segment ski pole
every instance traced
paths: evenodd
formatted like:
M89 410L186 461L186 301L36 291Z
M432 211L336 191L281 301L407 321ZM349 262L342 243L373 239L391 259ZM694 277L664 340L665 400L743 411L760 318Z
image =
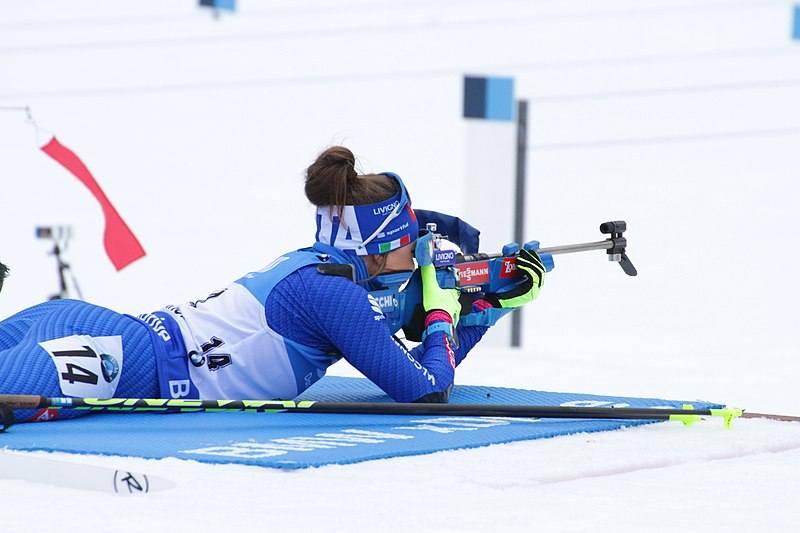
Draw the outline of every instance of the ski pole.
M742 409L731 408L694 410L690 404L680 408L648 408L578 407L524 405L413 403L335 402L276 400L210 400L176 399L114 398L108 399L47 397L32 395L0 395L0 403L14 409L29 408L63 408L101 412L235 412L240 411L274 413L278 412L299 413L371 414L388 415L469 416L542 418L676 420L688 425L698 420L703 416L718 416L723 418L726 427L730 427L733 419L742 415Z

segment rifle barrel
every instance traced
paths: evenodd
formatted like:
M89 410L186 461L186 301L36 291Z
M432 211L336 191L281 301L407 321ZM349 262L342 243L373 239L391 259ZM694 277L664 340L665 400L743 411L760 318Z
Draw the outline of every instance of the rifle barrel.
M537 253L544 253L553 255L573 253L595 250L607 250L615 246L611 239L600 241L549 247L537 249ZM457 262L468 262L485 260L503 257L503 253L478 253L464 256L462 261Z
M547 253L552 255L572 253L594 250L606 250L612 248L614 245L612 241L607 239L607 240L585 243L550 247L537 250L538 253Z

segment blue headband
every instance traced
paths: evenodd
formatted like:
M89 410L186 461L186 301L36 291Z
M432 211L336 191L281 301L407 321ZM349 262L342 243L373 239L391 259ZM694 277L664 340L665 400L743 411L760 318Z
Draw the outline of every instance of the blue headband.
M341 250L353 250L357 255L384 254L409 244L417 238L419 229L418 223L410 202L410 197L400 177L394 173L386 172L382 174L395 179L399 185L400 191L392 197L377 203L358 205L345 205L340 219L335 206L318 207L316 217L316 241L330 245Z

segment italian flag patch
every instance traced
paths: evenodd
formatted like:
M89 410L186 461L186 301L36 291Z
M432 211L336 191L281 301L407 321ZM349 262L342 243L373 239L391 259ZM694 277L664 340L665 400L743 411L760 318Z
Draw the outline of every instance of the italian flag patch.
M399 239L397 239L387 243L379 243L379 253L385 253L409 244L411 241L410 235L406 234Z

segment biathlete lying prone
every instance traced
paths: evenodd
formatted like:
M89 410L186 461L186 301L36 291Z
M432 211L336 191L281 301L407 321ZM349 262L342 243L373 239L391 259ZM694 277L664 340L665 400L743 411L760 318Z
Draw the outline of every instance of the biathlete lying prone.
M0 322L0 393L85 397L142 397L224 399L293 399L322 377L329 366L343 357L396 401L447 402L456 367L483 336L488 327L458 325L461 308L458 289L440 289L432 262L432 234L420 230L407 190L398 175L391 173L357 175L354 155L346 148L337 146L326 149L306 171L305 195L316 207L316 242L310 247L286 253L259 270L247 274L204 299L134 317L81 301L55 300L30 307ZM421 270L424 317L423 343L409 351L393 336L378 303L368 293L376 279L385 274L414 271L414 259ZM521 250L516 265L527 280L515 291L490 295L472 302L471 313L487 313L494 309L512 309L534 300L539 293L545 269L535 251ZM351 265L353 277L330 274L321 264ZM52 412L30 410L17 413L18 420L52 418Z

